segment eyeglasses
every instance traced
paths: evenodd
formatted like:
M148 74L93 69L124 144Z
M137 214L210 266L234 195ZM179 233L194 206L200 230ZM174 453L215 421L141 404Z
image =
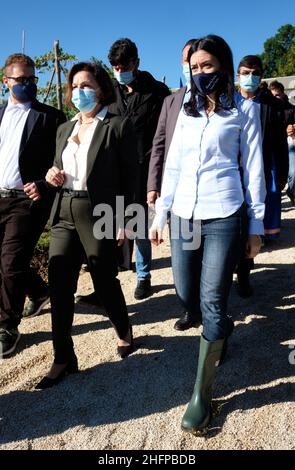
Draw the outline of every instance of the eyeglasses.
M15 81L15 82L20 84L33 83L37 84L39 79L36 76L32 75L33 76L25 77L27 76L11 77L5 77L7 78Z

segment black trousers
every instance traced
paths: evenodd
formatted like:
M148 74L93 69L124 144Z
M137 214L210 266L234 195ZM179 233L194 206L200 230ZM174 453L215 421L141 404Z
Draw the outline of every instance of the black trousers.
M86 255L89 268L96 294L100 298L120 339L125 338L129 330L129 320L125 301L117 275L117 242L113 239L96 239L93 234L93 227L96 220L92 215L92 208L88 198L78 198L64 195L61 202L58 222L52 228L49 255L49 286L51 302L53 348L54 346L55 363L64 363L70 360L74 352L71 333L74 311L74 295L76 291L80 269Z
M36 272L32 272L29 267L30 261L36 244L43 231L49 216L50 207L46 206L39 202L33 203L29 198L25 197L7 198L0 198L0 242L1 256L0 267L1 275L0 298L0 327L5 328L16 328L20 322L25 300L26 293L33 292L37 294L37 290L42 288L44 283L38 276Z

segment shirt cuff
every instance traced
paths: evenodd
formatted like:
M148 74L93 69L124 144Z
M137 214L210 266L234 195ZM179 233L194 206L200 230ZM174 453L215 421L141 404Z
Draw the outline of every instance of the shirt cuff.
M167 213L165 212L163 212L159 214L156 214L152 224L152 227L150 228L159 228L163 230L165 226L167 218Z
M264 225L262 220L256 219L250 219L249 222L249 235L264 235Z

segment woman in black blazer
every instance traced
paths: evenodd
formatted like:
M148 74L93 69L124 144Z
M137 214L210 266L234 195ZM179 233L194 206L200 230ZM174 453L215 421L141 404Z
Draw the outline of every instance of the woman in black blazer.
M54 362L49 372L35 388L43 389L55 385L68 374L78 371L77 359L75 355L71 335L74 310L74 300L80 268L86 254L88 264L97 294L101 300L119 337L117 350L120 357L125 357L133 351L132 331L128 318L126 304L117 275L117 245L124 241L124 221L127 215L127 206L134 201L134 185L136 169L136 146L133 132L128 120L109 113L107 107L115 98L112 82L106 71L100 65L85 63L75 64L69 73L67 87L67 103L81 111L72 120L60 126L57 135L56 155L53 167L48 171L46 178L48 191L56 190L56 194L51 215L52 226L49 256L49 279L51 304L54 356ZM117 196L124 197L123 215L117 212ZM104 224L96 215L103 215Z

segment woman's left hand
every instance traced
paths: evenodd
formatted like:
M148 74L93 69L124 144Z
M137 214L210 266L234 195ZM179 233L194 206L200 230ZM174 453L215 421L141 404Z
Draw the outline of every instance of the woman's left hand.
M245 257L248 258L255 258L256 256L259 252L261 248L262 244L261 238L260 235L249 235L246 245L246 250Z
M25 193L28 197L34 201L37 201L41 199L41 196L35 183L26 183L23 188Z

